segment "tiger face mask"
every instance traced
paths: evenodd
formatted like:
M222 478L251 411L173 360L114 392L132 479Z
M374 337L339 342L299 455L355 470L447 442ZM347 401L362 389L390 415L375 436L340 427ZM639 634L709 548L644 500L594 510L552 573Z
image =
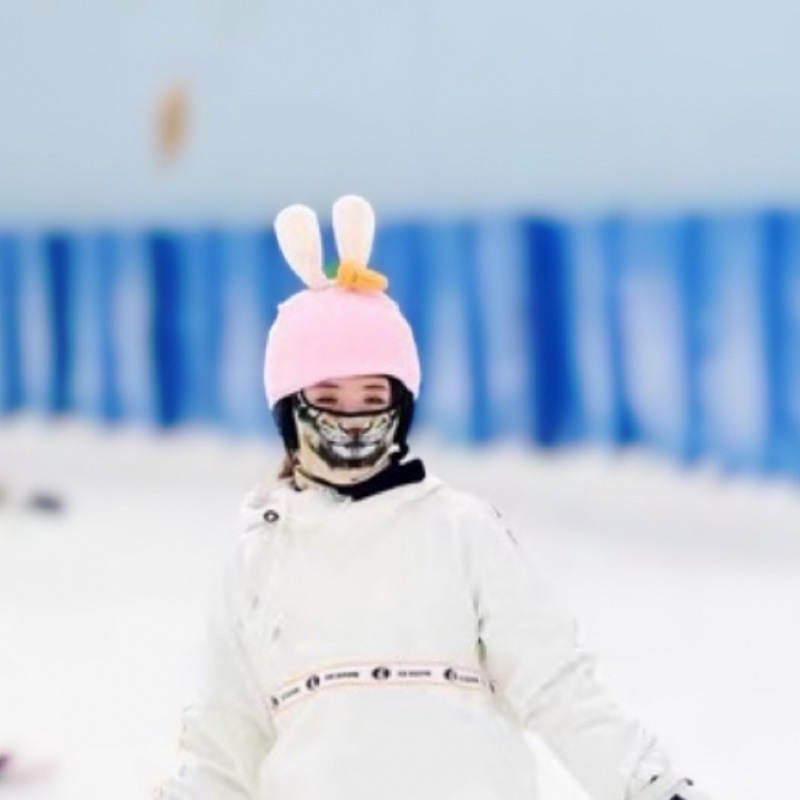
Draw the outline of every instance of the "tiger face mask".
M395 440L400 418L400 408L397 404L377 411L341 412L314 406L301 391L297 397L293 411L297 434L296 467L301 477L335 485L349 485L361 482L376 474L391 462L392 455L400 449Z

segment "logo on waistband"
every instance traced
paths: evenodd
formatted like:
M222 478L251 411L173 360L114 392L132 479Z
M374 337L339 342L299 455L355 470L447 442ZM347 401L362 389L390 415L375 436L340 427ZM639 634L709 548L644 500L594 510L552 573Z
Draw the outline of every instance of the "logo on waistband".
M299 677L281 687L269 696L269 705L274 712L280 710L293 700L316 693L329 687L344 686L352 687L373 685L377 682L389 685L407 685L422 684L430 686L437 683L469 689L479 689L484 688L494 691L491 681L478 669L441 666L435 663L430 664L401 662L393 665L381 664L373 666L366 664L338 664L329 669L312 673L305 677Z

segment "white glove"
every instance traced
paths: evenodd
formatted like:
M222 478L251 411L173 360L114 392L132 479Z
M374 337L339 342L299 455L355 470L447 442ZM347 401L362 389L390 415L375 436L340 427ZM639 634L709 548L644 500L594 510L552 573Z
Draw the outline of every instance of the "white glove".
M673 774L666 773L654 777L649 783L633 796L630 800L711 800L706 794L695 788L691 780L677 776Z

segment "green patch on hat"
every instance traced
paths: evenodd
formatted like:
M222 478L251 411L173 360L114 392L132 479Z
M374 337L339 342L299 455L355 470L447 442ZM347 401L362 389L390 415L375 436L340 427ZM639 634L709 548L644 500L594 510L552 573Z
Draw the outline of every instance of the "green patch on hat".
M335 280L337 276L339 267L340 266L338 262L330 262L322 268L327 278L331 280Z

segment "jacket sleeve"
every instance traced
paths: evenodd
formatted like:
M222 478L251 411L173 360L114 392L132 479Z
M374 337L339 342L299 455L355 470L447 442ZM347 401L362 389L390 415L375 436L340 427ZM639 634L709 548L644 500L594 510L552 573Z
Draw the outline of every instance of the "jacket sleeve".
M154 796L166 800L252 800L256 797L260 764L274 743L274 732L263 694L258 690L256 679L242 641L240 629L246 595L243 570L241 566L241 550L237 552L224 577L220 599L209 614L199 685L192 703L183 710L177 765L171 775L154 791Z
M532 558L494 509L481 503L472 513L475 538L471 563L473 595L477 607L480 643L486 669L510 711L524 728L540 735L592 798L599 800L633 800L658 774L673 774L668 759L653 736L611 699L597 678L595 658L580 645L575 621L535 568Z

